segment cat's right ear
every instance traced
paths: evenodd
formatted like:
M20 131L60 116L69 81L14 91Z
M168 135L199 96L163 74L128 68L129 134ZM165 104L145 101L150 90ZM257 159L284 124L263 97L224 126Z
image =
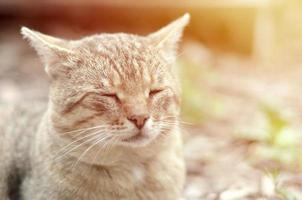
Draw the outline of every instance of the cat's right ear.
M190 15L191 14L187 13L181 17L170 23L159 30L147 36L151 44L157 48L164 50L164 51L168 57L169 56L174 59L176 58L176 53L178 44L182 36L185 26L189 23L190 19Z
M22 27L21 29L21 33L25 39L27 39L37 52L41 59L45 67L46 72L50 75L53 75L52 72L53 71L50 66L56 65L58 62L62 62L62 60L63 60L74 54L72 50L69 47L68 41L43 34L39 32L35 31L32 30L26 27Z

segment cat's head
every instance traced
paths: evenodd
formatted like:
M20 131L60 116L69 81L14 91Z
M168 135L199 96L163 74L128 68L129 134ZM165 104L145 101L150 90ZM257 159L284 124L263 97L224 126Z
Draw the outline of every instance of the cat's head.
M49 107L51 126L63 137L69 137L74 140L84 138L90 143L106 144L111 143L133 147L145 146L163 134L169 134L169 130L173 129L177 123L180 108L180 90L174 67L178 43L182 35L183 29L189 20L189 15L187 14L158 31L146 36L141 36L123 33L94 35L78 40L65 40L46 35L23 27L20 31L36 50L44 64L51 81L50 88L50 103Z

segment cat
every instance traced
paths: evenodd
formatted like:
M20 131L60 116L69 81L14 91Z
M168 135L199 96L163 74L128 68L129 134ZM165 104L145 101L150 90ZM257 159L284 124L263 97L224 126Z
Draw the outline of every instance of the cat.
M185 166L182 150L182 138L178 119L180 111L180 86L174 64L177 56L177 50L184 28L188 23L190 18L189 13L185 15L157 31L146 36L121 33L92 35L78 40L66 40L46 35L25 27L20 28L22 35L27 39L37 52L50 79L49 99L48 104L32 102L20 104L10 112L0 128L0 198L6 200L20 199L26 200L176 200L180 198L185 179Z

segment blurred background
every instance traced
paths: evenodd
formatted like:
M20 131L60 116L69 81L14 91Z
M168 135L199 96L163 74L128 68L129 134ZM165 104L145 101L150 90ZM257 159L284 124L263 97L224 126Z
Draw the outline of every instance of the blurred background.
M72 0L0 0L0 105L15 102L34 99L47 99L48 81L37 55L22 38L19 33L20 26L26 26L48 34L69 39L77 39L86 35L105 32L126 32L138 34L146 34L156 30L187 12L191 13L192 20L185 32L177 63L183 87L183 110L182 115L185 144L185 154L187 165L187 177L186 186L183 192L183 199L194 200L204 199L209 200L258 200L268 199L302 200L302 194L302 32L302 0L151 0Z

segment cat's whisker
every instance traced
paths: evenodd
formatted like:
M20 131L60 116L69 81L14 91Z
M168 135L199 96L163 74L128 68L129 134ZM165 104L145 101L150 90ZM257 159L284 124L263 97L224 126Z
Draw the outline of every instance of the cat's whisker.
M185 123L189 123L190 125L190 122L187 122L180 119L179 117L171 115L168 115L161 118L163 120L168 119L172 119L178 121L184 122Z
M171 123L178 124L180 122L176 121L166 120L162 120L158 122L161 123Z
M59 159L65 156L78 148L87 143L94 140L95 139L94 136L97 136L103 132L101 131L98 131L94 132L78 139L74 141L68 145L66 146L56 154L62 153L64 154L60 156ZM69 148L69 147L78 142L84 139L85 139L88 138L90 139L86 140L83 142L74 147ZM90 138L91 137L93 138Z
M69 166L70 171L69 172L71 171L71 174L75 166L75 162L73 162L71 163L70 164L70 168ZM59 185L66 181L66 178L65 178L61 180L58 184ZM97 139L96 137L92 138L96 140L101 139L103 138L99 138ZM76 161L78 164L78 162L80 158ZM68 173L68 171L65 172Z
M72 166L72 171L74 168L80 161L83 157L84 156L94 147L103 141L108 139L112 136L111 135L107 135L107 136L99 138L97 138L95 143L91 145L83 152L77 160L75 164Z
M167 126L160 126L160 129L171 130L172 128L173 127Z
M65 145L60 149L58 150L57 154L64 152L64 150L65 150L69 147L75 144L76 143L77 143L86 138L94 135L95 134L96 134L101 131L99 130L92 132L76 139L77 140L72 140L71 142L66 145Z
M108 139L108 141L103 144L102 143L102 148L99 148L95 155L92 163L95 163L98 153L105 148L107 148L105 147L110 145L107 145L111 143L109 142L113 143L114 142L110 141L113 137L112 137ZM79 188L78 186L77 190L74 191L74 194L77 194L80 190L80 189L85 183L84 179L83 182L80 186L79 184ZM93 170L92 166L91 169L92 170ZM96 142L98 143L102 142L100 141L101 142ZM76 166L75 164L74 168Z
M103 152L107 152L106 153L110 151L110 147L113 147L114 145L115 138L113 135L111 139L110 137L111 140L109 140L103 144L103 148L101 148L105 151Z
M95 129L105 127L107 127L107 125L99 125L97 126L91 127L78 129L65 132L58 132L58 134L62 136L63 135L73 133L82 131L86 131Z
M76 146L72 148L66 148L66 146L58 151L54 156L50 156L49 160L48 162L53 164L56 163L57 163L67 156L67 155L81 146L86 143L93 141L97 135L101 133L102 132L96 131L98 132L94 132L81 138L76 141L75 141L71 143L79 142L79 141L89 137L92 137ZM48 169L46 167L41 171L43 172ZM62 153L62 155L58 155L61 153ZM70 147L70 144L69 145Z
M170 127L174 127L180 125L176 123L160 123L160 125L164 125Z
M162 123L161 123L159 123L159 127L170 128L168 129L174 128L172 127L178 125L176 124Z
M162 125L160 124L171 125L177 125L180 123L176 122L164 121L159 121L155 123Z
M177 120L171 120L164 119L157 121L159 122L163 121L161 122L171 122L172 124L172 122L181 124L182 125L192 126L195 124L192 123L179 120L175 119Z
M77 140L72 141L71 143L64 147L62 148L68 147L66 146L72 145L72 144L77 142L81 140L82 139L86 138L86 136L93 134L97 132L104 131L106 130L105 126L104 128L97 128L99 129L95 131L87 134L87 135L84 136L77 139L77 137L81 134L78 134L74 135L70 138L75 139Z

